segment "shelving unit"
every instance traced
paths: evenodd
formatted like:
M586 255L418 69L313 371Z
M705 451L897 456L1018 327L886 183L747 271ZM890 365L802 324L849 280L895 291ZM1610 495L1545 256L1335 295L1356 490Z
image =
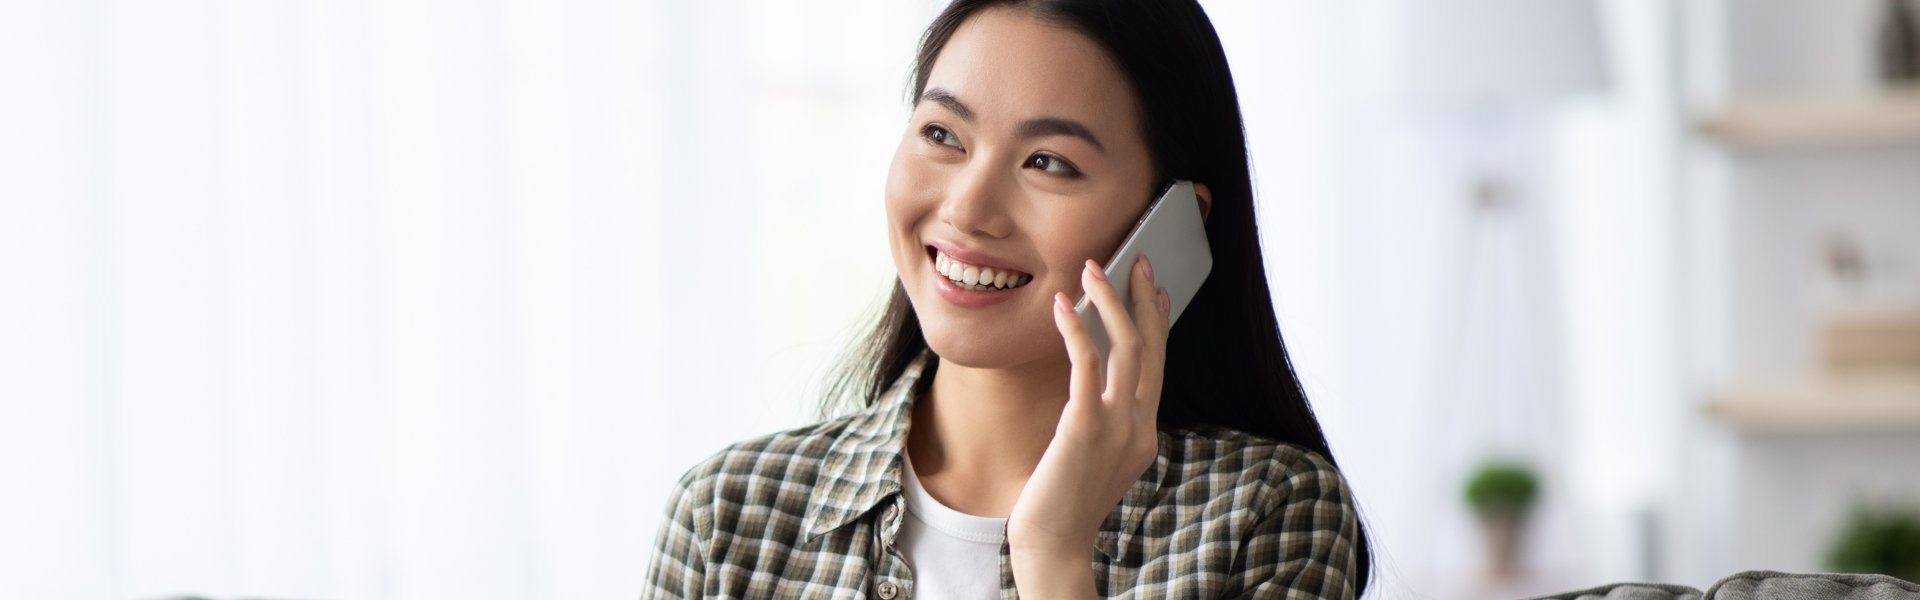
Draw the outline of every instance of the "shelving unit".
M1821 433L1920 432L1920 372L1874 375L1810 377L1744 383L1717 394L1707 405L1708 414L1738 430L1760 433Z
M1833 240L1843 237L1859 248L1864 283L1846 302L1910 305L1916 299L1906 287L1920 261L1920 201L1920 88L1887 85L1878 78L1876 37L1888 4L1882 0L1706 0L1674 4L1679 15L1678 106L1686 107L1678 219L1685 257L1682 317L1689 326L1687 384L1694 390L1686 433L1693 444L1681 478L1685 499L1671 517L1677 567L1705 579L1744 569L1821 570L1826 547L1853 507L1865 498L1913 498L1920 493L1920 471L1912 466L1920 451L1920 374L1859 377L1859 371L1835 371L1824 346L1840 289L1832 271Z
M1695 125L1703 135L1731 147L1751 149L1806 149L1855 146L1920 145L1920 87L1850 95L1814 95L1741 98L1727 104L1723 109L1700 118Z

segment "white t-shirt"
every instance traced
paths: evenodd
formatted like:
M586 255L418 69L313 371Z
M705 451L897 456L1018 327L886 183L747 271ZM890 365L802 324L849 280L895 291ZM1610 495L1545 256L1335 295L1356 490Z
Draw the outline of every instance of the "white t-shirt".
M901 523L896 542L914 574L914 599L919 600L992 600L1000 598L1000 549L1005 538L1006 519L981 517L961 513L943 505L925 491L912 469L911 460L903 455L906 516Z

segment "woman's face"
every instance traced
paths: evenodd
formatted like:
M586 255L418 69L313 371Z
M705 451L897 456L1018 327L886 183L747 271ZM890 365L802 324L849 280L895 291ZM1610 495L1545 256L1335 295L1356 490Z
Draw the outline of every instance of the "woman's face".
M890 242L899 277L914 306L930 347L945 361L978 368L1002 368L1048 361L1066 364L1065 348L1053 322L1051 305L1055 291L1077 301L1085 260L1106 261L1151 199L1154 183L1138 102L1118 66L1088 37L1017 9L988 9L964 21L936 59L892 163L886 192Z

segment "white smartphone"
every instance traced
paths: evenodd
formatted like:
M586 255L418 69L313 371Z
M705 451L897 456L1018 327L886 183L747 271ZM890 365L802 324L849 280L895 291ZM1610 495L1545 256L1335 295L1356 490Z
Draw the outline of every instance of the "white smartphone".
M1171 305L1169 325L1175 322L1210 273L1213 262L1196 196L1191 181L1175 180L1149 207L1110 259L1104 263L1105 272L1120 298L1128 302L1129 320L1133 309L1130 292L1131 273L1139 256L1147 256L1153 265L1156 285L1167 289ZM1088 296L1084 295L1075 308L1104 360L1108 355L1109 341L1098 310Z

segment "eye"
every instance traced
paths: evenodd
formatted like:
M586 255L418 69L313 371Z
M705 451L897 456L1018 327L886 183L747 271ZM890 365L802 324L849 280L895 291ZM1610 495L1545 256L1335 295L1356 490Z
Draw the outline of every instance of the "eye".
M935 144L960 149L956 135L942 126L935 124L928 124L923 127L920 132L921 137Z
M1061 176L1076 177L1081 174L1074 166L1059 157L1046 154L1036 154L1025 161L1024 166Z

